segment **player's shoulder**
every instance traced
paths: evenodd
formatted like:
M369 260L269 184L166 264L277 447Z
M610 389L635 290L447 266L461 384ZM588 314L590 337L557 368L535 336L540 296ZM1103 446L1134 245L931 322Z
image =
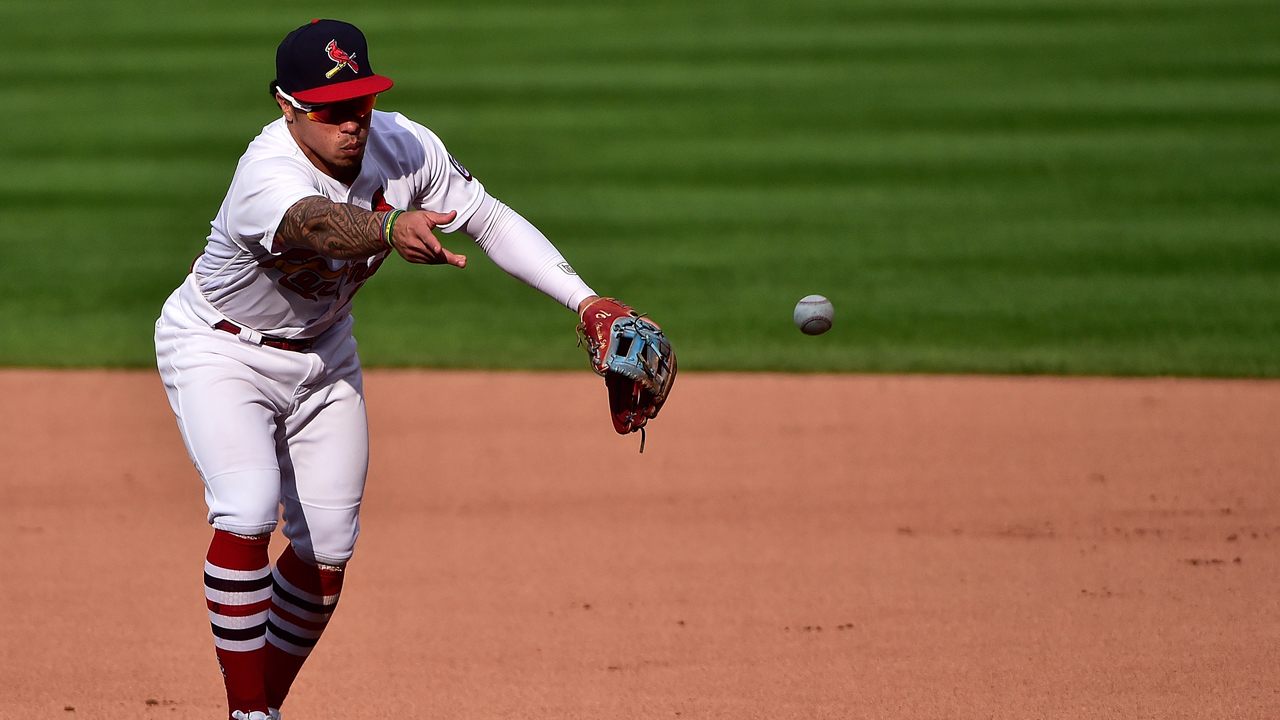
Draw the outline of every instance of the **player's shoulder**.
M284 118L279 118L263 127L261 132L249 143L241 157L241 165L266 161L270 164L309 164L297 143L289 133L288 124L284 122Z
M247 164L278 159L283 160L289 160L306 159L289 133L284 119L281 118L263 127L262 131L249 143L241 157L239 165L243 166Z
M370 129L369 150L380 155L380 161L394 161L395 165L422 166L447 154L439 138L429 129L398 112L385 112L374 110Z
M244 154L245 156L255 158L277 156L290 156L298 153L297 143L293 141L284 118L281 117L263 127L261 131L249 144Z
M242 199L274 188L301 187L323 192L324 184L321 175L306 158L293 140L283 119L265 126L262 132L252 140L238 161L228 191L228 198Z
M437 144L441 141L432 131L423 125L412 120L400 112L385 112L374 109L372 118L370 134L385 140L405 142L416 142L422 144Z

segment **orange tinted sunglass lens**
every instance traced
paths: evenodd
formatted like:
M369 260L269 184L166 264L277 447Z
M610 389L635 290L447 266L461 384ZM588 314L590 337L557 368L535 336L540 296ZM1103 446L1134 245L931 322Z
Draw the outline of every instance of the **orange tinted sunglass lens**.
M307 117L314 121L322 123L340 123L355 118L363 118L370 114L376 102L376 95L368 95L349 100L328 104L314 111L307 113Z
M367 95L352 101L354 114L358 117L365 117L371 112L375 105L376 101L376 95Z

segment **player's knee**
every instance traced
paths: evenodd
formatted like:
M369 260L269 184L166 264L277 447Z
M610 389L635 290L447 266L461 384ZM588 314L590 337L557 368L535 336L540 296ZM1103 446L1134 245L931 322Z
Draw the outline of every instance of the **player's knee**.
M256 535L270 532L276 528L280 496L280 476L277 470L265 469L230 472L205 479L209 523L217 529L244 535Z
M307 563L342 566L352 557L359 532L359 525L356 508L344 510L333 510L307 507L302 517L297 519L287 512L285 533L299 558Z

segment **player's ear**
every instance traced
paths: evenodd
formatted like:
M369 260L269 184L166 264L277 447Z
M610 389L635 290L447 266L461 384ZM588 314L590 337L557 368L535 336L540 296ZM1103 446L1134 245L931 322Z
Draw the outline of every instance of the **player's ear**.
M295 119L293 114L294 109L291 104L278 95L276 95L275 98L285 118L287 123L293 123Z

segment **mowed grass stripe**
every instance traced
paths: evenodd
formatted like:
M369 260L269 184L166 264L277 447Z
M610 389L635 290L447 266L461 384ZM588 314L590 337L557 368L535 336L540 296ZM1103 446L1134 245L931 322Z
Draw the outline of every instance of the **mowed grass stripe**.
M22 51L0 58L3 99L42 130L0 152L11 173L0 181L0 363L31 365L148 365L151 321L202 242L242 149L273 114L266 92L275 44L290 28L314 15L352 19L370 34L377 69L398 82L379 104L430 125L491 191L542 227L590 283L650 311L671 332L687 369L877 370L1224 375L1280 375L1280 242L1280 10L1271 3L1168 2L653 3L632 7L586 3L429 5L399 2L371 8L196 2L179 11L158 3L43 4L39 14L0 8ZM464 273L388 263L357 300L358 336L369 364L504 367L581 367L570 314L505 276L462 238L449 238L475 260ZM790 306L811 291L830 295L837 307L836 329L819 339L801 336L790 324ZM66 108L92 108L93 123Z

